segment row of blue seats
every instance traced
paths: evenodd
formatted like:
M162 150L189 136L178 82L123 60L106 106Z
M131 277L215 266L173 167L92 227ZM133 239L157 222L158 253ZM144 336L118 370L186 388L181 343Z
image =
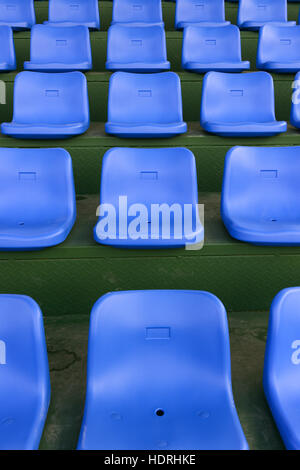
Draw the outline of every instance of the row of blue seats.
M47 25L35 25L32 29L31 36L30 61L24 62L24 70L55 72L79 70L84 71L92 69L92 61L91 46L88 29L84 26L63 27L59 28ZM108 33L106 69L114 71L149 72L157 72L170 69L170 63L167 59L166 40L163 26L127 26L115 24L109 28ZM241 43L239 29L234 24L222 27L208 27L190 26L184 29L182 51L182 67L187 70L200 73L204 73L208 71L239 72L250 69L250 61L242 61L241 54ZM279 26L269 24L261 28L258 42L257 61L257 68L276 72L293 73L300 70L300 26ZM0 38L1 42L0 59L0 71L16 70L16 61L12 29L7 26L0 26Z
M204 243L204 232L198 205L198 193L195 158L190 150L183 148L146 149L123 148L112 148L103 157L101 181L99 219L94 229L94 240L101 244L127 248L173 248ZM225 161L221 206L221 214L225 227L233 238L258 245L300 245L300 192L299 188L300 168L300 147L235 147L228 152ZM75 193L71 157L64 149L19 149L1 148L0 153L0 245L1 251L20 250L35 250L56 245L63 242L71 231L76 219ZM190 212L190 223L185 217L188 205Z
M68 0L49 0L49 22L58 26L67 25L85 25L92 29L100 29L100 22L98 4L98 0L77 0L75 5ZM202 24L220 26L230 23L225 18L225 11L224 0L201 0L201 4L195 0L176 0L175 29L182 29L191 24ZM257 30L267 22L278 22L293 25L294 21L287 22L287 0L268 0L263 3L259 0L240 0L239 4L237 24L242 29ZM138 4L132 0L114 0L113 4L112 23L143 24L163 24L161 0L139 0ZM12 26L15 30L30 29L35 23L34 0L14 0L14 4L5 0L0 0L0 23Z
M203 291L150 290L109 293L96 302L91 313L89 338L87 388L85 410L78 445L78 450L185 450L248 450L248 445L234 403L231 383L229 334L226 311L220 300L211 293ZM1 390L0 413L0 450L32 450L38 448L46 419L50 400L50 380L42 313L35 301L28 296L1 294L0 299L0 370ZM272 413L287 449L300 450L300 423L298 409L300 386L300 354L299 323L300 287L283 289L275 298L271 307L265 357L263 387Z
M56 73L22 72L15 77L14 90L13 121L1 123L1 133L16 138L33 139L65 138L84 133L89 127L89 103L86 77L80 72ZM187 132L187 125L183 120L180 78L173 71L153 74L138 74L122 72L116 72L110 77L108 103L108 121L105 125L105 132L121 137L147 138L170 137ZM269 136L285 132L287 128L287 122L276 120L274 108L274 88L272 76L266 72L255 72L240 74L209 72L204 76L200 116L201 127L206 131L223 136ZM300 128L300 103L299 96L300 72L294 81L295 91L293 95L290 121L295 127Z

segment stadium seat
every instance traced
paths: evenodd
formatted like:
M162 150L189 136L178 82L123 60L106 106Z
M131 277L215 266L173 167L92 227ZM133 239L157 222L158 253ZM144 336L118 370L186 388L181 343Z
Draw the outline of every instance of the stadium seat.
M235 24L222 27L207 27L189 26L184 29L183 36L182 59L182 68L191 71L202 73L212 70L228 72L239 72L250 69L250 65L249 61L242 61L241 54L241 44L239 28Z
M278 23L282 25L292 26L297 23L294 21L287 21L287 0L266 0L262 2L261 0L240 0L239 2L237 24L241 29L252 30L259 30L259 28L267 23Z
M100 243L128 248L138 248L179 247L203 242L204 232L198 215L198 193L195 157L189 149L181 148L146 149L122 148L113 148L106 152L103 159L101 178L101 193L100 202L104 209L108 205L114 207L117 215L116 223L109 224L107 214L103 211L95 228L94 233L95 240ZM128 209L128 217L126 211L126 222L121 226L124 220L121 212L125 195ZM190 221L184 218L184 210L190 205ZM155 205L163 209L163 203L166 208L166 212L154 212ZM139 214L133 209L138 205L144 205ZM173 213L171 207L178 207ZM139 225L135 224L139 216Z
M100 30L100 20L98 4L98 0L76 0L76 2L70 2L70 0L49 0L49 20L43 23L55 26L66 26L83 25L95 30Z
M16 69L16 60L14 44L12 28L8 26L2 25L4 26L0 26L0 41L1 45L0 54L0 71L11 71Z
M71 26L57 28L56 26L40 25L33 26L31 33L30 61L24 62L24 69L26 70L54 72L80 70L84 71L92 69L92 58L89 31L86 26Z
M112 21L112 25L116 23L130 24L135 25L164 25L162 15L162 9L161 0L140 0L136 2L132 0L113 0Z
M59 244L65 240L72 228L76 217L76 206L71 157L65 150L57 148L53 149L22 149L0 148L0 250L4 251L15 250L35 250Z
M208 132L223 136L270 136L287 131L287 123L282 121L276 121L274 109L274 91L273 80L270 74L266 72L258 72L239 74L213 72L209 72L204 76L201 106L201 114L200 121L203 128Z
M119 24L115 24L109 28L108 32L106 69L114 71L118 70L136 72L157 72L170 69L170 64L167 60L166 42L165 33L163 27L158 25L150 26L130 26Z
M268 24L260 28L257 56L257 68L278 73L294 73L300 71L300 26L291 26L291 27Z
M288 450L300 450L300 430L299 407L300 381L300 337L299 333L300 329L299 317L300 297L300 287L285 288L277 294L272 303L269 319L269 323L265 356L263 383L266 397L274 419L285 445Z
M234 404L231 385L229 338L226 311L219 299L212 294L202 291L151 290L109 293L98 300L92 309L90 322L87 387L85 411L78 446L79 450L194 450L246 450L248 446Z
M15 0L11 1L7 0L0 0L0 26L4 25L12 27L15 31L30 29L35 23L35 19L34 0Z
M292 97L291 114L290 118L290 122L294 127L299 128L300 128L300 72L298 72L295 77L295 79L292 85L294 89L294 91Z
M10 295L0 294L0 378L1 382L0 421L0 450L34 450L38 449L47 415L50 398L50 383L46 344L41 310L34 300L29 297L21 295Z
M177 74L173 72L167 72L155 74L135 74L123 72L116 72L111 76L109 86L108 113L108 121L105 125L106 133L115 134L121 137L169 137L187 132L187 125L182 119L182 105L180 80Z
M201 3L197 0L176 0L175 21L175 29L182 29L189 25L212 26L222 26L230 24L230 22L225 20L225 11L224 0L201 0Z
M229 233L233 238L258 245L300 245L300 188L299 184L300 172L300 147L291 146L286 148L282 147L235 147L228 152L225 162L221 208L222 219Z
M65 138L83 133L89 128L89 110L87 86L87 82L85 76L80 72L59 73L55 74L32 72L21 72L15 77L14 94L14 101L13 120L9 123L1 123L1 129L2 133L14 137L26 139L36 138L38 139Z

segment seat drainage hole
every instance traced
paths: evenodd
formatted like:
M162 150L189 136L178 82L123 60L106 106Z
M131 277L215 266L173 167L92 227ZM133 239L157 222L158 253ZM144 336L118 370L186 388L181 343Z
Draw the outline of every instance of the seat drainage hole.
M164 415L165 413L163 409L156 409L155 414L160 417Z

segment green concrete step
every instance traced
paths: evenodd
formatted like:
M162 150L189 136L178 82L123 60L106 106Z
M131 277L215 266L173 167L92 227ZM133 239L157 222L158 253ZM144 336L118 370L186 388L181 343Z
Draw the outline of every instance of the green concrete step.
M47 340L52 392L50 407L40 448L44 450L49 449L75 449L78 440L82 419L85 395L89 310L83 315L54 316L45 318L45 328ZM264 312L244 312L230 313L228 317L230 335L233 391L235 401L242 426L251 449L282 450L283 445L265 400L262 385L262 377L265 343L267 330L268 314ZM57 315L60 310L55 309Z
M112 13L112 1L99 1L99 7L101 23L101 30L106 31L111 23ZM163 17L165 24L165 30L174 30L175 6L175 2L166 2L164 0L162 4L163 8ZM36 15L36 19L37 23L41 23L48 19L48 2L35 2ZM235 3L226 2L226 19L230 21L231 23L236 24L237 16L237 4ZM288 3L288 14L289 20L298 20L299 5L300 3Z
M109 291L140 289L193 289L210 291L222 299L228 311L246 311L267 310L273 297L282 288L293 285L300 276L300 247L278 247L256 246L234 240L227 234L220 217L220 195L212 193L200 193L199 202L205 205L205 228L206 232L204 249L197 251L190 251L182 249L144 250L126 250L97 244L93 239L93 228L96 222L96 211L99 200L99 195L79 196L77 200L77 221L73 230L66 241L58 246L35 252L0 252L0 292L26 293L36 299L41 306L45 315L64 315L88 312L98 297Z
M254 138L224 138L209 134L202 130L198 122L188 122L188 132L180 136L168 139L121 139L104 133L104 123L91 123L90 129L83 135L64 140L22 140L0 135L0 147L22 147L26 148L47 147L64 147L72 156L77 194L96 194L99 190L102 159L105 152L112 147L138 147L142 148L179 147L188 147L194 154L196 159L199 191L212 191L221 192L224 158L229 149L236 145L263 146L279 146L300 145L300 131L290 127L288 132L274 137Z
M105 122L107 118L108 84L111 73L107 72L90 72L86 74L88 82L88 86L90 105L90 115L91 121L99 121ZM184 121L197 121L200 116L200 108L202 89L202 76L186 72L180 72L179 75L181 82ZM275 104L276 116L278 120L289 120L290 114L292 90L293 75L279 75L274 75L275 99ZM0 104L0 122L10 121L12 117L13 105L13 90L15 73L1 74L1 78L6 84L6 104Z

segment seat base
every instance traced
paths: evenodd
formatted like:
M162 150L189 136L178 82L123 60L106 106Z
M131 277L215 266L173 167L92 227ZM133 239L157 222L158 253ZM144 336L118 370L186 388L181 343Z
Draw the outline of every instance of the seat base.
M24 70L28 70L44 72L45 71L50 72L73 71L86 71L92 69L92 62L85 62L76 64L66 63L36 63L29 61L24 61Z
M11 63L4 62L0 63L0 71L12 71L16 70L16 65L15 63Z
M105 66L107 70L118 71L130 72L143 73L143 72L148 73L158 72L170 69L170 64L169 60L164 62L150 63L124 63L110 62L106 62Z
M17 138L28 139L47 139L66 138L74 136L80 134L84 133L89 127L89 123L78 123L55 125L47 124L49 125L21 124L13 122L9 123L1 123L1 132L5 135Z
M142 26L160 26L164 28L164 22L125 22L120 22L114 21L112 20L110 24L113 25L117 24L118 25L131 26L135 27Z
M81 25L88 27L89 29L96 30L100 30L100 25L96 22L77 22L79 23L66 21L58 22L44 21L43 24L51 26L63 27L70 26L83 26Z
M10 26L14 31L18 31L27 30L32 28L33 24L26 22L18 22L12 23L0 21L0 26Z
M257 68L262 69L260 70L265 70L278 73L297 73L300 69L300 62L291 62L287 63L281 62L273 62L269 61L271 62L261 63L257 63Z
M223 27L231 24L230 21L216 22L205 22L207 21L199 22L185 22L184 21L177 23L176 28L177 29L184 29L185 27L192 26L215 27Z
M231 137L232 136L238 136L242 137L255 136L259 137L272 136L281 133L286 132L287 128L287 123L283 121L274 121L272 122L260 122L256 123L248 122L250 123L244 122L230 123L206 122L201 124L205 131L218 135Z
M230 72L241 72L245 70L250 70L250 61L242 61L240 62L229 62L211 63L191 62L187 62L181 65L183 69L193 72L204 73L211 71Z
M248 30L257 31L263 26L266 24L271 24L281 26L294 26L296 25L296 21L278 22L269 21L265 22L251 21L247 21L243 23L239 25L238 25L241 30Z
M148 138L157 138L161 137L163 138L170 137L187 132L187 124L183 122L164 124L131 124L124 125L126 124L107 122L105 125L105 131L109 134L114 134L123 137Z

